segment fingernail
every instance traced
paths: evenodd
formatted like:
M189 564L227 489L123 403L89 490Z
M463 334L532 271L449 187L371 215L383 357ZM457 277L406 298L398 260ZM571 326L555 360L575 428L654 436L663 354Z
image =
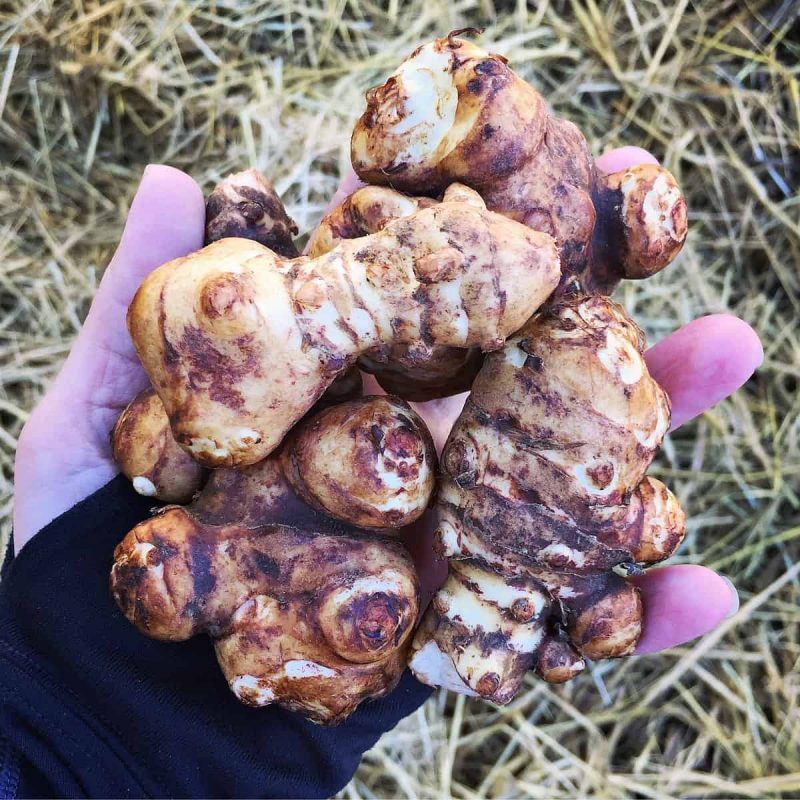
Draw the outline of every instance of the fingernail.
M138 184L136 188L136 192L134 194L134 199L136 194L148 180L150 176L149 174L154 166L153 164L149 164L145 166Z
M732 581L727 576L721 575L720 576L728 586L731 594L731 606L725 618L729 618L736 614L740 606L740 602L738 592Z

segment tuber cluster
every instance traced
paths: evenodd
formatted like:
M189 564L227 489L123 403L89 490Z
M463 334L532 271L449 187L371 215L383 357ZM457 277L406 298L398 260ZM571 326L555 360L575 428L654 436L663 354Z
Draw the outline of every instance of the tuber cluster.
M334 722L347 716L364 699L383 694L396 684L406 665L409 639L419 608L419 589L413 563L394 532L421 516L433 493L436 462L432 441L422 421L404 401L389 397L365 397L332 406L308 417L287 439L280 451L248 468L213 470L204 488L188 506L169 505L135 527L115 549L110 589L123 614L145 635L168 641L181 641L203 632L211 636L226 681L239 699L252 705L281 704L319 722Z
M543 96L508 67L506 58L486 52L458 35L460 31L417 48L384 84L367 92L367 108L354 129L351 145L353 168L364 182L390 186L402 192L437 195L455 180L478 190L488 207L555 237L558 243L565 280L575 276L585 292L610 293L621 278L646 278L667 266L681 247L687 231L686 203L673 177L661 166L643 165L609 175L598 174L584 137L572 123L549 114Z
M423 682L505 704L531 669L550 682L566 681L584 669L586 660L629 655L642 632L639 591L626 577L673 554L684 536L684 515L672 492L646 472L670 424L670 401L646 369L644 334L609 295L621 278L644 279L667 266L686 236L686 205L673 177L662 167L645 165L607 176L597 172L584 138L572 124L549 114L542 96L512 71L504 58L486 53L455 33L418 48L383 85L371 90L351 140L353 167L366 184L327 214L300 256L293 241L296 227L269 182L252 169L224 179L207 199L207 246L150 273L127 312L129 332L153 387L133 400L112 431L113 456L138 491L170 504L128 533L115 551L110 588L122 612L145 635L169 641L209 634L228 685L241 701L255 705L277 703L324 723L342 720L364 700L389 692L407 664ZM448 560L448 578L424 611L417 576L398 534L433 505L436 547ZM471 389L438 463L430 434L407 401L441 397ZM374 374L390 396L361 397L358 366Z

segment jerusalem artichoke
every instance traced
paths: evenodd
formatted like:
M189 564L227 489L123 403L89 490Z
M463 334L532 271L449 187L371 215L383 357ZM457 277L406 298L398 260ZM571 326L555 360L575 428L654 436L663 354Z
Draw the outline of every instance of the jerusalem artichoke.
M472 187L482 195L487 207L556 237L562 261L564 285L575 275L586 292L610 293L621 278L642 278L656 273L670 263L682 245L687 231L686 203L672 175L660 166L642 165L612 175L598 176L584 137L572 123L549 114L543 96L510 69L505 58L487 53L454 33L416 49L387 81L367 93L367 108L354 129L351 145L353 167L361 179L371 184L388 185L405 193L438 195L454 180Z
M252 464L269 454L326 389L358 356L400 343L497 349L551 294L561 275L553 238L486 210L476 192L455 185L447 190L441 203L390 223L379 233L343 242L322 257L283 260L256 242L228 238L158 268L145 279L128 310L128 327L140 358L167 411L176 441L199 462L209 466Z
M389 531L418 518L430 501L436 464L432 442L422 420L402 401L384 396L351 401L311 416L294 430L280 452L248 468L215 470L201 493L189 507L170 506L134 528L116 548L111 576L111 592L124 614L143 634L166 641L181 641L204 632L214 638L218 660L232 690L242 701L254 705L278 704L300 711L318 722L334 722L348 715L362 700L389 692L405 669L408 640L418 612L418 584L411 559ZM349 453L353 462L343 461L340 453Z
M383 389L413 401L424 401L468 391L482 363L482 351L478 348L464 348L430 344L421 341L411 344L395 344L388 348L361 356L358 361L358 367L375 376ZM309 241L308 254L314 258L334 248L341 240L356 238L380 231L391 222L437 204L434 199L423 197L409 197L387 187L367 186L353 192L323 218Z
M151 387L135 397L119 417L111 435L113 459L138 493L164 502L187 503L201 486L207 472L176 444L170 430L168 418L161 401ZM205 245L232 236L254 240L280 254L289 257L298 256L291 236L297 233L297 226L288 216L282 202L271 183L256 169L248 169L228 176L218 183L206 201ZM350 370L335 381L329 388L330 399L340 401L360 394L360 376L356 370Z
M136 396L118 418L111 435L112 455L121 472L131 481L134 488L139 494L153 497L164 502L187 503L201 486L206 475L206 470L179 447L172 436L167 415L161 401L152 389L148 388Z
M255 240L283 257L292 258L299 254L292 240L298 231L297 225L287 214L282 201L269 181L256 169L248 169L228 176L218 183L206 201L206 245L224 238L237 237Z
M614 570L662 560L673 552L684 536L684 515L675 497L659 482L644 475L669 426L670 408L667 396L649 374L643 358L644 335L619 306L602 296L568 298L541 309L500 351L488 355L442 453L442 481L437 502L439 548L450 560L449 577L428 609L414 641L410 666L421 680L504 703L512 698L527 670L534 667L547 681L565 681L584 668L584 657L595 659L630 654L641 632L641 606L637 589Z

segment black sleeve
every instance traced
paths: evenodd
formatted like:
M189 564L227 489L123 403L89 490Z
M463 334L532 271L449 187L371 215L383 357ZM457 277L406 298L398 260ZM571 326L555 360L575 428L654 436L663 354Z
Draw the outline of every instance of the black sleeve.
M241 705L228 689L217 664L210 640L203 636L181 644L160 643L141 636L121 615L109 594L108 581L113 549L129 529L148 516L152 502L135 494L121 476L48 525L6 566L0 588L0 796L187 797L318 797L334 795L353 775L364 751L426 699L430 693L407 672L391 696L362 705L344 725L325 728L276 707L257 709Z

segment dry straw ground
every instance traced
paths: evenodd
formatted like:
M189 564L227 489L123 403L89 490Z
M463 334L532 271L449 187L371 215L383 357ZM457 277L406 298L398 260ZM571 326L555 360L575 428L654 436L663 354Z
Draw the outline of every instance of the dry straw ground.
M255 164L273 178L303 230L311 228L347 165L348 130L362 107L362 94L421 40L467 25L486 26L485 38L543 91L557 111L581 125L597 150L634 142L652 149L677 176L688 194L692 233L679 263L657 279L619 292L654 340L704 312L732 311L749 321L763 335L766 363L743 391L670 437L656 472L670 481L691 514L690 533L677 561L704 563L732 576L742 590L742 610L711 637L663 655L601 665L563 689L530 680L519 698L505 709L438 695L369 753L345 796L464 797L800 797L800 492L800 328L800 158L800 28L796 1L650 0L519 2L416 0L379 6L367 0L156 2L75 0L56 3L8 0L0 5L0 437L2 536L9 536L14 447L21 425L68 350L122 226L127 205L146 162L167 162L187 170L206 186L231 169Z

